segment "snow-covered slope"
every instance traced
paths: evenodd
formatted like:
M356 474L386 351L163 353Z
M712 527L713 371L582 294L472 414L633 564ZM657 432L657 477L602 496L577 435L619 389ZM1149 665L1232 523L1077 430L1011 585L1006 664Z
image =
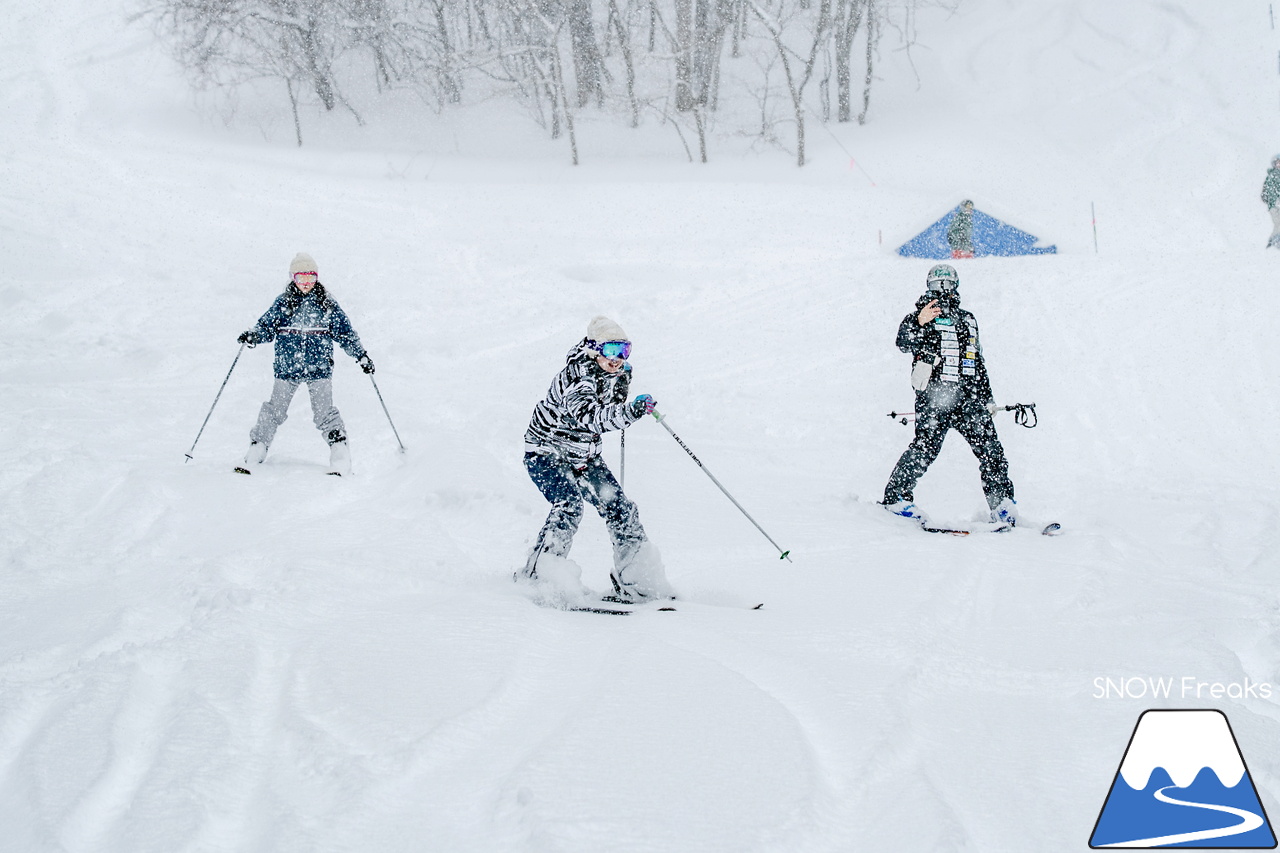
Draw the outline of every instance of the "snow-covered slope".
M521 142L524 153L455 154L453 138L495 138L463 116L415 141L331 135L308 147L200 118L151 35L109 4L23 4L0 38L0 305L2 313L0 482L0 850L27 851L326 850L1061 850L1084 846L1143 700L1094 699L1096 676L1193 676L1202 682L1276 682L1280 502L1274 369L1275 259L1261 251L1270 225L1256 194L1277 141L1276 36L1264 9L1143 2L965 0L953 15L923 14L913 77L888 74L870 125L811 131L812 164L798 171L782 152L718 158L708 167L617 154L627 136L583 120L584 165L572 170L559 142ZM656 424L629 430L626 485L683 596L682 611L618 618L536 609L509 583L546 511L520 463L522 429L566 351L597 312L615 317L634 338L635 391L653 394L682 438L796 560L785 564ZM1061 247L1058 257L963 262L961 293L980 320L999 402L1036 402L1038 428L999 424L1025 515L1066 525L1066 536L929 537L901 527L872 504L910 433L883 415L911 405L906 359L891 343L928 267L890 251L963 197ZM231 474L271 378L267 348L245 351L189 464L183 458L236 354L235 337L267 307L297 250L310 251L378 363L377 381L409 453L401 455L369 381L340 354L335 393L353 438L354 478L321 477L326 454L299 400L264 469L250 479ZM1272 698L1175 698L1155 704L1226 710L1266 806L1276 805L1280 710ZM985 509L972 456L954 435L916 495L939 518L964 522ZM610 549L597 518L586 518L573 554L589 586L605 586Z

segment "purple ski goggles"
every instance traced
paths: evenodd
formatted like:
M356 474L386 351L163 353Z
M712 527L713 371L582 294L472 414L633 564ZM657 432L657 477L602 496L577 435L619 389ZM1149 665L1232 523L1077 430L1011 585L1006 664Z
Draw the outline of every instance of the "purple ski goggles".
M607 341L596 344L595 349L601 356L611 359L627 359L631 351L631 342L627 341Z

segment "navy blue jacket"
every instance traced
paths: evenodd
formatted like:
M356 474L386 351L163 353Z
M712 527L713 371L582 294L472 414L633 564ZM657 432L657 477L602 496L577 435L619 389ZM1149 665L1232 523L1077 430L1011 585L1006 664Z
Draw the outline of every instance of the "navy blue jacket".
M347 354L357 359L365 355L365 351L347 316L319 282L305 296L291 281L287 288L257 322L254 330L263 342L275 340L274 374L276 378L296 382L331 378L333 364L333 341L337 342Z

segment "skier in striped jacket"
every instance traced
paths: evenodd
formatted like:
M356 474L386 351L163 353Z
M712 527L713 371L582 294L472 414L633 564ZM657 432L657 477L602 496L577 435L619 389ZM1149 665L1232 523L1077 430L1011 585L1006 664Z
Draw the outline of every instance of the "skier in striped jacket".
M646 393L627 403L632 367L626 362L632 346L621 326L600 315L590 322L586 337L568 352L566 366L555 376L544 399L536 404L525 437L524 463L529 476L552 506L520 576L528 580L539 580L539 560L545 555L566 559L583 514L584 501L592 503L605 522L613 545L614 566L610 576L616 596L630 601L672 597L660 558L644 532L635 503L628 499L601 456L603 432L624 429L655 410L656 402Z

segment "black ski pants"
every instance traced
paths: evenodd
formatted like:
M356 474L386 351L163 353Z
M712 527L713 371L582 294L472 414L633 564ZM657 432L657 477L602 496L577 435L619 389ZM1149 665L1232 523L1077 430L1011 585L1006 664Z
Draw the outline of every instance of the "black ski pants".
M544 552L560 557L567 557L584 512L584 501L592 504L605 522L612 544L616 575L621 575L634 559L639 548L647 539L635 504L623 493L622 488L599 456L594 457L577 467L555 456L531 453L525 453L524 462L530 477L551 505L550 510L527 562L525 577L536 577L537 558Z
M1008 475L1008 464L991 414L986 407L986 401L977 401L963 388L937 388L941 383L933 382L927 390L916 394L916 416L914 438L896 465L885 488L884 503L889 504L904 500L914 502L914 487L939 454L948 430L953 428L965 438L978 460L983 489L989 506L994 509L1004 498L1014 498L1014 489Z

